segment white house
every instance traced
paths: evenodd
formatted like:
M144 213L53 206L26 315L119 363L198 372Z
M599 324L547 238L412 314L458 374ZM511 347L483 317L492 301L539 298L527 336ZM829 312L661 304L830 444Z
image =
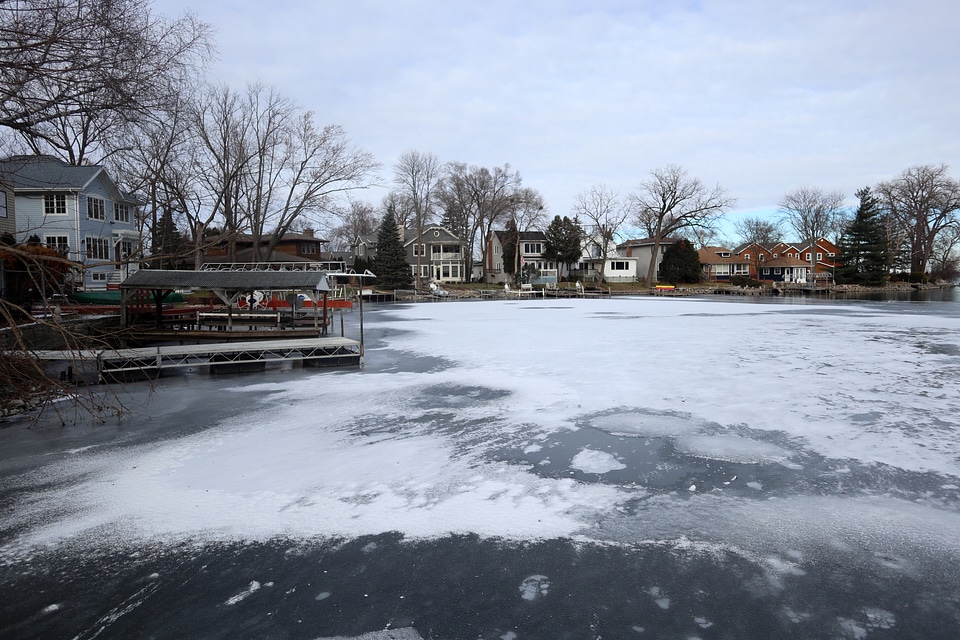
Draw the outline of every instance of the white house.
M73 166L51 156L17 156L0 160L0 178L12 184L17 213L15 238L22 243L35 235L47 246L59 249L69 259L83 265L76 284L86 290L106 289L108 284L117 284L138 267L136 257L142 254L136 222L136 200L121 191L101 166Z
M636 240L629 240L618 245L618 252L625 258L632 258L636 260L636 270L635 279L645 281L655 243L653 237ZM658 250L655 266L654 281L657 278L664 251L670 246L680 241L674 238L662 238Z
M586 237L583 243L582 256L576 270L580 272L580 276L587 282L597 282L601 280L612 283L627 282L637 281L638 258L634 257L627 257L618 248L615 242L611 241L607 242L605 248L602 238L596 235Z

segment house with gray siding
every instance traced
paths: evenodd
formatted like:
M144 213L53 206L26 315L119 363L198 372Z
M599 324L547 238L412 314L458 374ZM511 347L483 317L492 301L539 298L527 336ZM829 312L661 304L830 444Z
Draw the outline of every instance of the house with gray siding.
M0 160L0 179L12 184L16 210L15 237L20 243L36 235L46 245L58 249L69 259L81 265L75 285L85 290L106 289L109 285L116 285L137 268L143 252L137 227L136 200L120 190L102 166L73 166L51 156L16 156Z
M416 279L418 261L420 270L419 276L422 282L459 283L468 281L470 275L466 271L466 244L450 231L439 225L426 225L422 236L418 238L416 228L398 229L406 255L406 261L410 266L412 276ZM354 243L354 259L375 260L376 252L377 234L359 235Z

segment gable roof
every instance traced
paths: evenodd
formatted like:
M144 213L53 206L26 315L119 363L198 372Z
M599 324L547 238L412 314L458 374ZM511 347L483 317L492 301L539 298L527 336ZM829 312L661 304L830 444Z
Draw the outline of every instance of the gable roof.
M746 264L745 259L725 247L715 246L710 246L698 249L698 256L701 264ZM719 255L726 252L727 256Z
M420 240L421 244L429 241L433 241L436 236L427 237L428 231L439 231L444 235L447 241L460 241L458 237L446 228L440 225L433 224L423 226L423 234ZM416 228L404 228L403 245L406 246L417 241L417 232Z
M0 160L0 173L18 190L59 190L78 191L83 189L103 171L103 167L94 165L84 166L74 166L51 156L35 155L31 156L15 156Z
M138 205L143 204L134 195L122 191L110 177L104 168L98 165L88 165L76 166L54 157L45 155L22 155L0 159L0 176L12 184L15 192L55 191L78 192L85 190L91 183L98 179L107 187L114 199Z

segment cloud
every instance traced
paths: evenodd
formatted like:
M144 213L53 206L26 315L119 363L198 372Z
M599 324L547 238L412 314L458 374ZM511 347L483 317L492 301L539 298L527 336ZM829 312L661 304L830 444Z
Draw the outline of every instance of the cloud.
M852 194L858 187L891 177L911 164L947 162L960 172L955 105L960 95L960 77L952 68L960 49L954 36L960 24L960 8L936 0L779 3L754 1L652 2L529 2L447 3L438 1L321 3L292 1L216 3L197 8L200 18L217 26L222 61L212 73L233 84L260 78L317 112L320 121L339 123L388 168L408 148L436 153L442 159L492 166L509 162L531 186L542 191L553 213L567 214L574 195L601 181L622 192L630 191L655 167L677 162L708 183L723 183L745 209L774 205L782 194L804 183ZM175 14L186 5L178 0L160 0L157 8Z

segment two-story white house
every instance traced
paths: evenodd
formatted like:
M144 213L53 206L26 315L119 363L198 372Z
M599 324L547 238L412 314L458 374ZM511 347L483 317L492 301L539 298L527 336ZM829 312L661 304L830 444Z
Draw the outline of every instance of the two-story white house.
M36 235L44 245L61 250L66 258L82 265L75 285L86 290L106 289L109 284L117 284L138 268L139 258L143 253L137 228L135 199L121 191L101 166L74 166L50 156L16 156L0 160L0 178L12 185L17 211L15 238L20 243Z

